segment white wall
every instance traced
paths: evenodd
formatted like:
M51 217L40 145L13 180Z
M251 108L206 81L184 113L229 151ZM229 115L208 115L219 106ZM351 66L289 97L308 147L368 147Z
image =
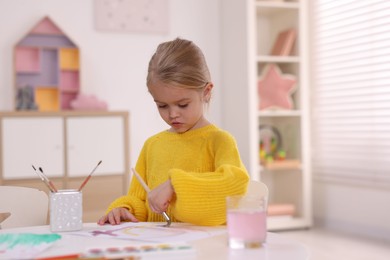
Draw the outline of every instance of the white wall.
M130 111L131 162L134 166L144 140L151 135L167 128L165 124L160 118L152 99L147 91L145 81L148 61L157 46L160 42L170 40L178 36L192 40L202 48L206 57L212 76L215 85L212 103L209 109L209 118L215 123L220 125L220 43L220 17L219 8L220 0L170 0L170 31L168 35L164 35L133 33L118 33L97 31L94 27L94 0L0 0L0 111L13 110L13 46L42 18L47 15L79 46L81 53L81 92L88 94L93 94L107 102L110 110L125 110Z
M373 187L368 185L364 186L358 186L348 183L348 180L341 182L323 180L316 177L317 172L312 170L313 180L312 190L313 198L313 212L315 225L319 225L345 232L361 236L371 237L377 239L382 239L390 241L390 190L385 188ZM310 37L309 44L311 44L311 65L312 69L316 65L315 54L315 49L313 45L316 41L315 36L314 17L309 17L309 23L311 32L309 33ZM314 1L307 1L309 5L309 13L313 14L317 12L314 8ZM316 86L312 78L312 90L311 94L313 94ZM315 156L316 147L312 147L313 156ZM315 108L315 103L313 102L312 107Z
M374 188L341 184L319 181L314 181L313 190L314 211L315 223L330 228L358 235L382 239L390 241L390 208L389 204L390 198L390 194L388 190L381 188Z

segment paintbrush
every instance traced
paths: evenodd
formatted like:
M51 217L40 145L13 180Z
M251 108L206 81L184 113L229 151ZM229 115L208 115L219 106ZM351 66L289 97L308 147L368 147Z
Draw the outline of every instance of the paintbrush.
M39 170L42 174L43 178L44 178L46 183L51 187L52 192L56 192L58 191L55 186L52 182L44 173L41 167L39 167Z
M78 190L81 191L83 187L84 187L91 177L92 175L100 164L101 164L102 160L101 159L92 171L83 182Z
M139 174L136 172L134 168L131 168L132 171L135 176L139 182L143 187L148 194L151 190L150 189ZM171 220L167 213L165 212L162 213L162 214L165 219L166 219L167 223L166 225L163 226L169 227L171 224Z
M51 186L50 186L48 182L46 182L46 180L42 175L40 172L38 172L34 166L33 164L32 167L33 168L35 172L38 176L44 183L48 188L51 192L55 192L54 191Z

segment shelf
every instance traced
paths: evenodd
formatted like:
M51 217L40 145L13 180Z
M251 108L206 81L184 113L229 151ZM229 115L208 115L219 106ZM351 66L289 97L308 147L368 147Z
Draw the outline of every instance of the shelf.
M299 110L262 110L258 111L258 116L261 117L300 117L301 115L301 111Z
M54 87L36 87L35 90L35 99L40 111L58 111L60 106L60 101L58 95L58 89Z
M20 46L33 46L38 47L53 48L64 47L62 46L71 47L75 47L74 43L64 35L45 35L31 34L21 40L18 44Z
M79 68L79 53L78 49L61 48L60 51L60 69L63 70L78 70Z
M268 205L267 214L268 217L280 216L281 217L292 217L295 215L296 211L295 205L290 203L286 203L282 204L278 203L279 204L272 204L272 203Z
M269 231L288 230L294 229L298 229L303 227L307 227L308 220L306 218L302 218L287 216L272 216L267 218L267 226Z
M299 8L300 6L298 2L282 2L256 1L256 19L255 17L257 34L262 36L261 43L257 45L257 60L265 62L299 62L299 54L298 49L294 45L291 54L297 56L279 57L274 57L270 55L280 33L291 28L299 32L299 22L297 18L299 15Z
M79 56L80 54L78 48L69 37L65 35L59 27L49 18L45 17L30 30L14 47L14 52L15 64L14 64L16 108L18 110L38 109L40 111L57 111L63 109L69 109L69 102L76 98L80 90L80 74L79 70L80 66ZM29 99L21 97L28 94L28 88L33 88L34 94Z
M278 160L271 162L267 162L264 164L262 164L262 167L267 170L297 170L301 169L301 163L299 160L287 159L285 160Z
M295 2L275 1L269 2L271 1L263 1L257 0L255 6L256 4L258 15L266 15L279 14L283 9L288 10L298 10L299 8L299 3Z
M40 69L40 50L37 48L19 47L15 49L15 70L19 73L23 72L24 73L39 73Z
M261 56L257 56L257 62L262 63L260 62L267 63L298 63L300 62L300 58L297 56L281 56L263 55L259 55Z
M77 92L80 88L79 83L79 72L77 71L61 71L60 74L60 88L63 89L68 89L77 90Z
M312 218L311 213L311 187L310 158L309 131L307 123L310 119L308 113L310 99L308 67L307 60L308 56L307 17L308 0L270 1L250 0L252 1L222 1L222 19L229 25L232 17L236 17L240 22L234 24L234 31L229 27L223 29L222 39L226 44L223 51L224 65L222 69L225 76L223 109L227 113L223 119L226 129L234 134L240 147L243 160L249 170L252 179L257 179L265 183L269 190L269 204L289 204L294 206L296 212L292 215L283 215L275 217L269 217L268 226L269 230L278 230L310 227ZM275 101L271 109L259 110L260 98L264 100L269 97L277 99L278 95L258 95L259 80L268 85L267 91L273 91L272 86L278 84L279 89L288 84L281 79L296 79L293 90L283 92L283 98L291 98L294 105L292 109L282 109L279 103ZM288 51L292 46L291 52L278 52L290 55L286 56L272 55L280 44L282 33L292 29L297 33L293 46L289 40L284 45ZM285 152L285 160L269 163L264 167L260 162L264 151L268 152L269 158L275 158L279 152ZM264 77L269 64L273 64L279 68L279 75L273 74L278 80L264 82ZM268 126L277 130L281 137L279 144L271 132L267 138L266 132L260 132L260 126ZM233 100L243 105L238 108L227 106ZM260 141L265 141L268 150L260 146Z
M265 161L260 163L260 173L261 179L269 188L270 193L269 197L270 213L267 219L270 230L280 230L306 227L310 225L310 215L307 210L309 206L307 202L308 195L308 186L306 182L309 174L304 163L307 161L306 152L308 148L305 144L304 139L309 137L305 134L305 111L306 107L302 102L307 102L306 98L307 88L305 81L307 75L304 70L306 62L302 52L307 50L301 46L305 40L300 16L303 15L301 5L302 0L292 2L280 1L255 1L256 17L255 21L256 45L256 55L254 61L258 78L262 75L269 64L275 64L280 70L283 75L292 75L296 80L296 89L289 94L294 105L292 109L270 109L257 111L258 125L268 125L276 128L281 135L280 149L286 152L287 158L283 160ZM285 53L289 56L280 56L270 55L280 41L281 34L293 29L297 33L291 51Z

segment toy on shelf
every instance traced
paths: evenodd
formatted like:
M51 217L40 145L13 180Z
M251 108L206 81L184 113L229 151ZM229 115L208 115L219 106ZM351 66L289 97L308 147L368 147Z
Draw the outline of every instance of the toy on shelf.
M276 64L269 64L264 68L263 73L258 82L259 108L260 110L276 108L287 109L289 110L293 108L294 105L291 96L296 90L296 76L288 74L283 74L280 69Z
M108 106L106 102L98 99L97 97L93 95L79 94L70 104L71 108L75 110L108 110Z
M278 203L271 203L273 204L269 204L267 210L267 215L270 216L280 216L293 217L296 213L296 207L294 204L288 203L282 203L284 204Z
M260 164L268 170L275 170L298 169L301 167L301 163L299 159L286 159L287 155L286 151L282 147L282 137L279 131L276 127L269 125L260 125L260 147L259 151L260 159Z
M32 87L28 85L27 86L19 88L17 93L16 102L17 100L16 109L19 110L37 110L37 106L34 100L34 91Z
M79 78L80 78L79 50L76 44L67 36L63 32L49 17L44 17L15 45L14 50L15 89L16 95L16 104L15 109L20 110L26 110L37 109L40 111L50 111L69 110L71 101L78 95L80 88ZM29 98L32 98L31 102L36 106L25 106L21 97L25 94L25 87L29 85L29 91L33 91Z
M271 55L282 56L287 56L291 55L296 38L296 34L297 34L296 30L294 28L290 28L281 32L280 32L275 42L271 52Z
M277 128L269 125L261 125L260 128L260 161L263 163L267 163L272 162L275 160L284 160L286 157L286 152L282 148L282 140L281 135Z

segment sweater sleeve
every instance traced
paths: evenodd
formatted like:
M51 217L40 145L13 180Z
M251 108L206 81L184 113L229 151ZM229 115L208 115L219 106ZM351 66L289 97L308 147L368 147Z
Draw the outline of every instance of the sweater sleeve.
M226 203L225 201L227 196L245 194L249 180L249 176L244 166L241 161L235 141L228 133L216 137L209 147L211 156L214 156L214 165L215 171L211 172L188 172L178 169L171 169L169 173L176 195L176 200L171 209L176 219L183 222L187 222L199 225L220 225L226 223Z
M129 189L127 195L119 197L110 204L106 212L107 213L114 208L121 207L126 208L140 221L147 221L148 213L146 206L146 196L147 196L146 192L136 178L132 177ZM136 171L140 174L143 179L145 179L145 148L143 148L138 159L136 166Z

